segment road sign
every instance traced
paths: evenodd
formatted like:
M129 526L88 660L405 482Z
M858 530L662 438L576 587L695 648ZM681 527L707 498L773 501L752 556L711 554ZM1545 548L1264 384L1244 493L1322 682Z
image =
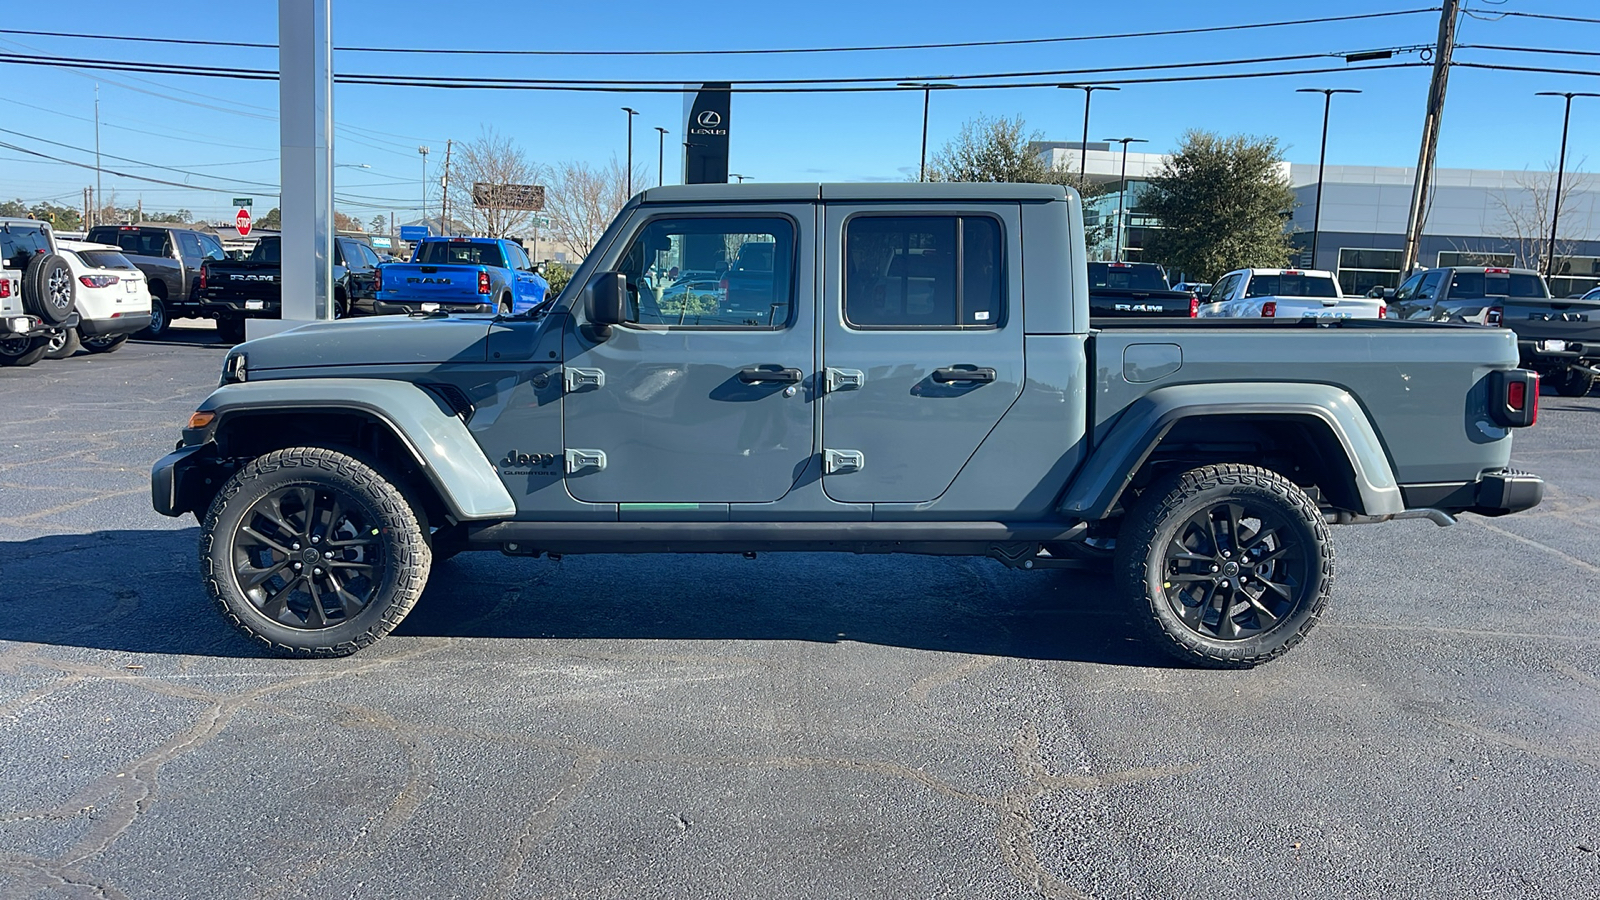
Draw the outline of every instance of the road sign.
M237 197L233 199L233 203L237 208L246 209L253 207L253 199L246 197Z
M548 229L551 225L551 221L550 216L538 215L531 218L531 223L534 227Z
M409 242L415 242L430 236L432 230L427 226L416 225L414 226L400 226L400 236L402 240Z
M252 228L252 222L250 213L247 208L240 208L236 216L236 226L240 237L244 237L248 236Z

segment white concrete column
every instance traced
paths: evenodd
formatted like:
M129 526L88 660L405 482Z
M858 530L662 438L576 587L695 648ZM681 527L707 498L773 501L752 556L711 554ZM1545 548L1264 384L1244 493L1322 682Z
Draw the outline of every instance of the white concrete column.
M279 0L281 192L280 199L282 261L281 265L282 321L249 320L247 327L252 338L333 316L332 275L334 230L332 188L333 182L333 104L331 0Z

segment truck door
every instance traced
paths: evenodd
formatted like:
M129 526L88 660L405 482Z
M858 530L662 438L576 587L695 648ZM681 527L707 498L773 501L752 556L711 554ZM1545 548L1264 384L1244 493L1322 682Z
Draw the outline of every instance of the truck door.
M822 347L824 488L829 497L844 502L923 502L939 498L1021 392L1023 380L1023 325L1020 303L1020 208L1015 204L996 206L952 203L948 208L906 211L868 204L829 204L826 208Z
M813 405L816 331L814 259L815 207L811 204L746 205L717 214L698 207L647 206L635 212L622 239L613 244L600 268L625 273L632 321L611 329L610 339L597 343L576 332L566 336L564 412L567 482L572 496L587 502L650 503L729 503L774 501L788 493L815 451Z

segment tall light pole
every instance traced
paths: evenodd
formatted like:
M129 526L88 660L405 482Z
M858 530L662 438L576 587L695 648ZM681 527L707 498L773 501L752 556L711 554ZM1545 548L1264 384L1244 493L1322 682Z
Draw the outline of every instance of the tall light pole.
M664 138L669 133L667 129L659 126L654 126L658 133L658 187L664 183Z
M633 196L632 185L633 135L633 118L640 114L635 110L628 107L621 108L627 115L627 168L626 181L627 189L626 193L629 198Z
M426 197L427 191L427 166L426 161L430 148L426 145L422 145L418 147L418 151L422 159L422 201L421 220L425 228L427 221Z
M1311 268L1315 269L1317 265L1317 254L1320 231L1320 210L1323 191L1327 138L1332 95L1341 93L1360 94L1361 90L1349 89L1301 88L1296 92L1321 93L1325 98L1325 106L1319 162L1316 200L1314 209L1313 236L1311 248Z
M101 186L102 175L100 145L99 96L98 84L95 84L95 136L96 158L96 201L92 224L100 224L99 220L103 206L103 192Z
M1121 176L1119 188L1119 198L1116 247L1116 262L1122 262L1124 253L1124 236L1125 230L1124 205L1127 193L1126 165L1127 161L1128 145L1135 142L1143 143L1148 141L1141 139L1124 137L1113 139L1104 139L1109 143L1122 143L1122 153Z
M926 181L926 168L927 142L931 89L954 87L953 85L934 83L912 82L901 82L896 85L903 88L918 88L924 91L924 105L922 125L921 153L919 167L919 182Z
M1092 93L1097 90L1120 91L1120 87L1103 85L1069 84L1060 84L1057 88L1064 89L1082 90L1085 94L1085 102L1083 120L1082 142L1080 149L1080 182L1086 182L1087 139L1089 131L1089 116Z
M1557 96L1565 98L1565 110L1560 155L1558 161L1558 175L1552 202L1552 214L1551 233L1546 257L1545 274L1547 279L1553 274L1559 223L1561 196L1564 178L1564 168L1572 103L1573 97L1600 97L1598 93L1574 92L1537 92L1535 96Z

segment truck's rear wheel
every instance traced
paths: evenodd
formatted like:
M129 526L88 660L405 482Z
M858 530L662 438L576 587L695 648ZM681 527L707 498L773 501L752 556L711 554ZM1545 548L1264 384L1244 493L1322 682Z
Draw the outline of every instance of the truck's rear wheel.
M1146 491L1125 522L1117 540L1116 571L1120 586L1142 628L1162 649L1191 664L1222 668L1245 668L1270 660L1292 648L1314 627L1328 599L1333 581L1333 551L1326 521L1306 491L1274 472L1251 465L1205 466L1162 481Z
M142 333L151 338L159 338L167 329L170 324L167 317L165 305L166 295L164 287L158 281L150 286L151 298L151 317L149 325Z
M422 595L432 560L420 526L406 497L377 471L353 457L328 449L300 447L271 452L243 466L220 491L202 523L200 561L205 589L232 624L248 636L264 643L273 654L288 656L344 656L376 641L396 627Z
M1596 382L1596 376L1568 368L1550 379L1550 383L1554 386L1560 395L1567 397L1584 397L1590 393Z
M246 334L245 320L241 317L233 316L223 316L216 319L216 326L219 337L223 342L236 344L244 341Z

